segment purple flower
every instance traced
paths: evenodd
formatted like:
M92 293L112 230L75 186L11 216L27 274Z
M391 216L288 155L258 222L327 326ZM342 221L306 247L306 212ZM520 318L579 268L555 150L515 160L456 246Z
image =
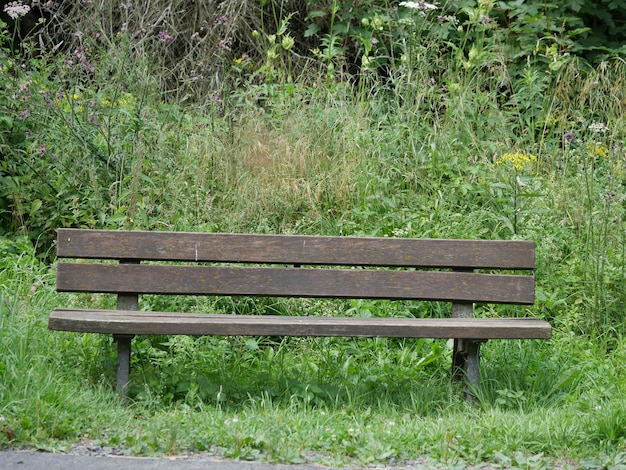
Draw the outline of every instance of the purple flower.
M74 60L71 60L72 64L77 63L81 65L84 68L91 72L93 72L95 69L94 65L89 62L87 58L87 54L86 51L80 48L76 48L72 54Z
M162 42L166 43L171 42L174 38L173 36L168 33L164 31L160 31L158 34L158 35Z
M228 37L227 38L221 39L218 43L218 47L223 50L227 51L231 51L232 39L233 38Z
M565 137L566 142L571 143L575 141L576 139L575 135L571 132L568 132L564 134L564 139Z
M214 20L213 22L213 26L216 26L223 23L226 23L228 20L227 16L223 15Z
M30 116L29 111L25 108L23 108L20 113L19 118L20 121L24 121L28 119Z

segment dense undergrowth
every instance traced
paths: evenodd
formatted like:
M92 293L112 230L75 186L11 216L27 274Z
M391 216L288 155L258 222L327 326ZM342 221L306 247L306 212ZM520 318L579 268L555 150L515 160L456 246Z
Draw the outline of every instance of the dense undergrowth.
M357 74L351 73L342 28L322 38L318 55L307 61L293 51L291 22L278 20L271 35L259 30L257 55L219 54L214 76L172 85L155 50L170 43L171 30L140 40L127 32L103 28L83 37L84 46L55 53L33 52L25 42L20 53L0 52L0 368L0 447L28 445L61 450L84 438L139 454L217 451L230 458L334 464L396 462L424 455L449 466L486 462L509 467L545 467L556 458L584 468L623 466L626 461L626 428L624 318L626 294L625 194L626 176L626 64L616 54L591 66L552 39L546 47L529 46L523 59L509 54L483 2L440 21L436 12L401 10L397 18L363 14L359 24L377 35L362 37ZM450 344L440 340L140 337L135 340L130 408L122 408L113 393L115 347L109 337L47 331L47 312L59 305L112 305L112 298L55 293L54 230L60 226L164 230L535 240L537 249L536 302L531 308L476 306L479 316L534 315L552 322L555 337L550 341L491 341L483 346L482 385L472 406L449 381ZM171 298L155 296L141 299L144 308L168 310L360 315L446 315L448 305L406 302ZM371 40L378 35L393 39L394 47L376 53ZM443 35L455 16L459 23L453 38ZM227 20L220 17L215 30L223 35ZM2 44L9 40L10 30L3 28Z

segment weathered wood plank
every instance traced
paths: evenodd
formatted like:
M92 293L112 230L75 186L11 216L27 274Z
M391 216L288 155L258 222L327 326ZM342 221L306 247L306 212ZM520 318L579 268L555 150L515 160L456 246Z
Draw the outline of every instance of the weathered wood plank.
M49 317L49 328L55 330L117 334L181 334L185 335L320 336L391 337L424 338L503 339L547 339L551 337L551 327L547 322L534 318L507 318L501 319L467 318L425 319L399 318L309 317L284 316L192 314L74 309L56 308Z
M57 251L58 257L105 259L124 259L178 261L236 262L315 265L345 265L413 267L436 267L482 269L534 269L534 243L530 241L505 241L393 238L242 234L127 231L59 229Z
M57 269L57 290L62 291L138 294L230 295L349 298L372 298L527 304L534 303L534 276L499 275L458 272L418 271L410 270L286 268L254 267L148 265L61 263Z

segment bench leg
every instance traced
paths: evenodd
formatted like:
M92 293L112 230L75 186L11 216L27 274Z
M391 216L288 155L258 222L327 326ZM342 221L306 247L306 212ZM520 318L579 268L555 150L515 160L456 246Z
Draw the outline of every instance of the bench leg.
M118 361L116 383L116 390L119 396L124 403L127 403L129 381L131 348L131 342L134 335L113 335L114 341L117 341L118 351Z
M127 403L130 368L131 345L131 341L134 335L123 334L119 335L114 334L113 337L118 346L118 361L116 390L123 403ZM139 296L136 294L119 294L117 298L117 310L125 310L138 311ZM138 260L120 260L120 264L139 264Z
M480 345L481 341L459 339L455 339L452 364L452 376L454 380L458 380L463 379L467 380L466 397L470 402L475 398L471 390L478 389L480 381L480 372L479 368L480 362Z

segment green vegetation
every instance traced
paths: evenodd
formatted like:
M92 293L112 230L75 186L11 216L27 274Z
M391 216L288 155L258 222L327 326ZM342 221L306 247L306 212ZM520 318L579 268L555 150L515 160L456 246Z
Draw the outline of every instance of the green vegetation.
M433 10L354 2L307 2L307 12L281 10L273 3L223 2L228 11L209 12L197 30L168 10L117 8L97 1L50 23L82 34L67 35L62 46L55 39L14 42L12 26L0 25L0 422L0 447L30 445L46 449L65 449L84 438L138 455L215 450L230 458L294 462L309 460L331 465L397 462L425 455L446 466L487 463L511 467L548 467L555 459L586 468L622 468L626 461L626 394L624 320L626 301L626 63L608 41L600 48L590 46L598 37L582 27L583 16L563 18L554 7L536 8L536 2L463 2ZM476 406L467 404L449 379L450 344L437 340L142 337L135 339L130 407L122 408L113 392L115 346L107 336L47 331L47 312L60 305L112 305L111 297L56 294L54 287L54 230L60 226L132 229L535 240L537 248L537 302L530 308L478 306L480 316L533 315L550 321L555 331L552 341L490 341L483 346L483 381ZM156 296L141 299L147 309L234 312L270 311L383 316L408 311L417 316L447 314L448 305L356 301L166 298ZM574 9L594 15L587 2L566 2ZM609 39L621 33L609 27L602 34Z

